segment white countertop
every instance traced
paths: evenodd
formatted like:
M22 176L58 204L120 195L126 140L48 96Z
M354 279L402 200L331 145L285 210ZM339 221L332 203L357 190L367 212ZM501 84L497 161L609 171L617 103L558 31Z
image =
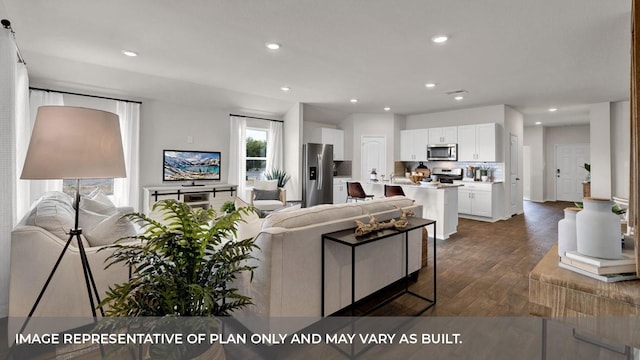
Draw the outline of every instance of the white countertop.
M409 187L419 189L435 190L439 189L456 188L464 185L461 184L454 184L435 182L436 183L431 182L424 184L415 184L410 182L406 183L402 182L403 183L396 182L392 183L386 182L388 181L382 182L381 181L375 182L370 181L366 184L373 185L392 185L396 186Z
M490 181L486 182L478 181L472 181L458 180L454 180L454 183L463 184L467 183L472 184L500 184L504 182L502 181Z

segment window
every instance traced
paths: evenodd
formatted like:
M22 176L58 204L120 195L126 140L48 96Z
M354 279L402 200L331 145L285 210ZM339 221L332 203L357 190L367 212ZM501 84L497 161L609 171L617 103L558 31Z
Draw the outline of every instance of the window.
M247 179L262 179L264 176L264 171L266 170L267 156L267 142L268 130L257 128L247 128L246 133L246 175Z
M84 179L80 180L80 192L82 195L86 195L93 191L94 189L98 188L106 195L112 196L114 193L114 178L106 178L104 179ZM64 179L63 182L63 192L71 196L75 196L76 179Z

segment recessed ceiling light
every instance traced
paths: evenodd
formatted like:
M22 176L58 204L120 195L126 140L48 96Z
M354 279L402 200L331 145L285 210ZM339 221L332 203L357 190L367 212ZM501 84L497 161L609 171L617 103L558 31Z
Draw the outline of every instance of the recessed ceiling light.
M354 98L350 99L350 102L353 103L357 103L358 101L358 99Z
M281 86L281 90L285 92L287 92L291 90L291 88L287 86L283 86L282 88Z
M543 124L539 121L535 122L535 125L539 125Z
M426 82L425 87L429 88L433 88L437 85L434 83L427 83Z
M125 55L130 57L134 57L138 56L138 53L132 51L126 50L122 50L122 53Z
M444 43L448 40L448 37L445 35L437 35L431 38L432 42L437 43L439 44Z
M549 112L553 112L557 111L557 108L549 108L548 110Z
M457 96L453 98L457 101L460 101L464 99L464 97L462 96Z
M279 50L281 46L281 45L277 43L267 42L265 45L268 49L273 50Z
M392 109L390 107L386 107L385 106L384 111L389 111Z

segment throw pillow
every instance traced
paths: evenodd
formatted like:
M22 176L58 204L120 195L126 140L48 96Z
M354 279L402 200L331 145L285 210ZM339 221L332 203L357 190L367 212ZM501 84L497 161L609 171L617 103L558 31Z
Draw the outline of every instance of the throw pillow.
M254 200L279 200L279 190L264 190L254 189Z
M254 189L265 190L277 190L278 180L256 180L254 183Z
M127 237L136 235L136 230L134 224L126 218L122 218L123 213L116 213L106 218L89 231L85 232L84 234L88 242L91 247L111 245L117 240Z
M116 207L107 196L100 189L96 189L88 195L82 198L80 202L80 208L96 213L107 215L112 215L117 213Z

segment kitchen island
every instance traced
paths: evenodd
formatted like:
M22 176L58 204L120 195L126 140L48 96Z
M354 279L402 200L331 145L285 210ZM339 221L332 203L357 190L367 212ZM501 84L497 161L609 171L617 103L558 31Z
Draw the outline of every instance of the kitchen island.
M423 207L423 213L415 215L427 219L435 220L438 224L437 228L436 239L445 240L451 235L457 232L458 218L458 187L462 185L452 184L420 185L408 183L396 183L390 184L387 182L368 182L362 184L367 194L372 194L375 198L384 197L384 185L394 185L401 186L404 192L407 197L413 199ZM429 228L429 236L433 237L433 227Z

